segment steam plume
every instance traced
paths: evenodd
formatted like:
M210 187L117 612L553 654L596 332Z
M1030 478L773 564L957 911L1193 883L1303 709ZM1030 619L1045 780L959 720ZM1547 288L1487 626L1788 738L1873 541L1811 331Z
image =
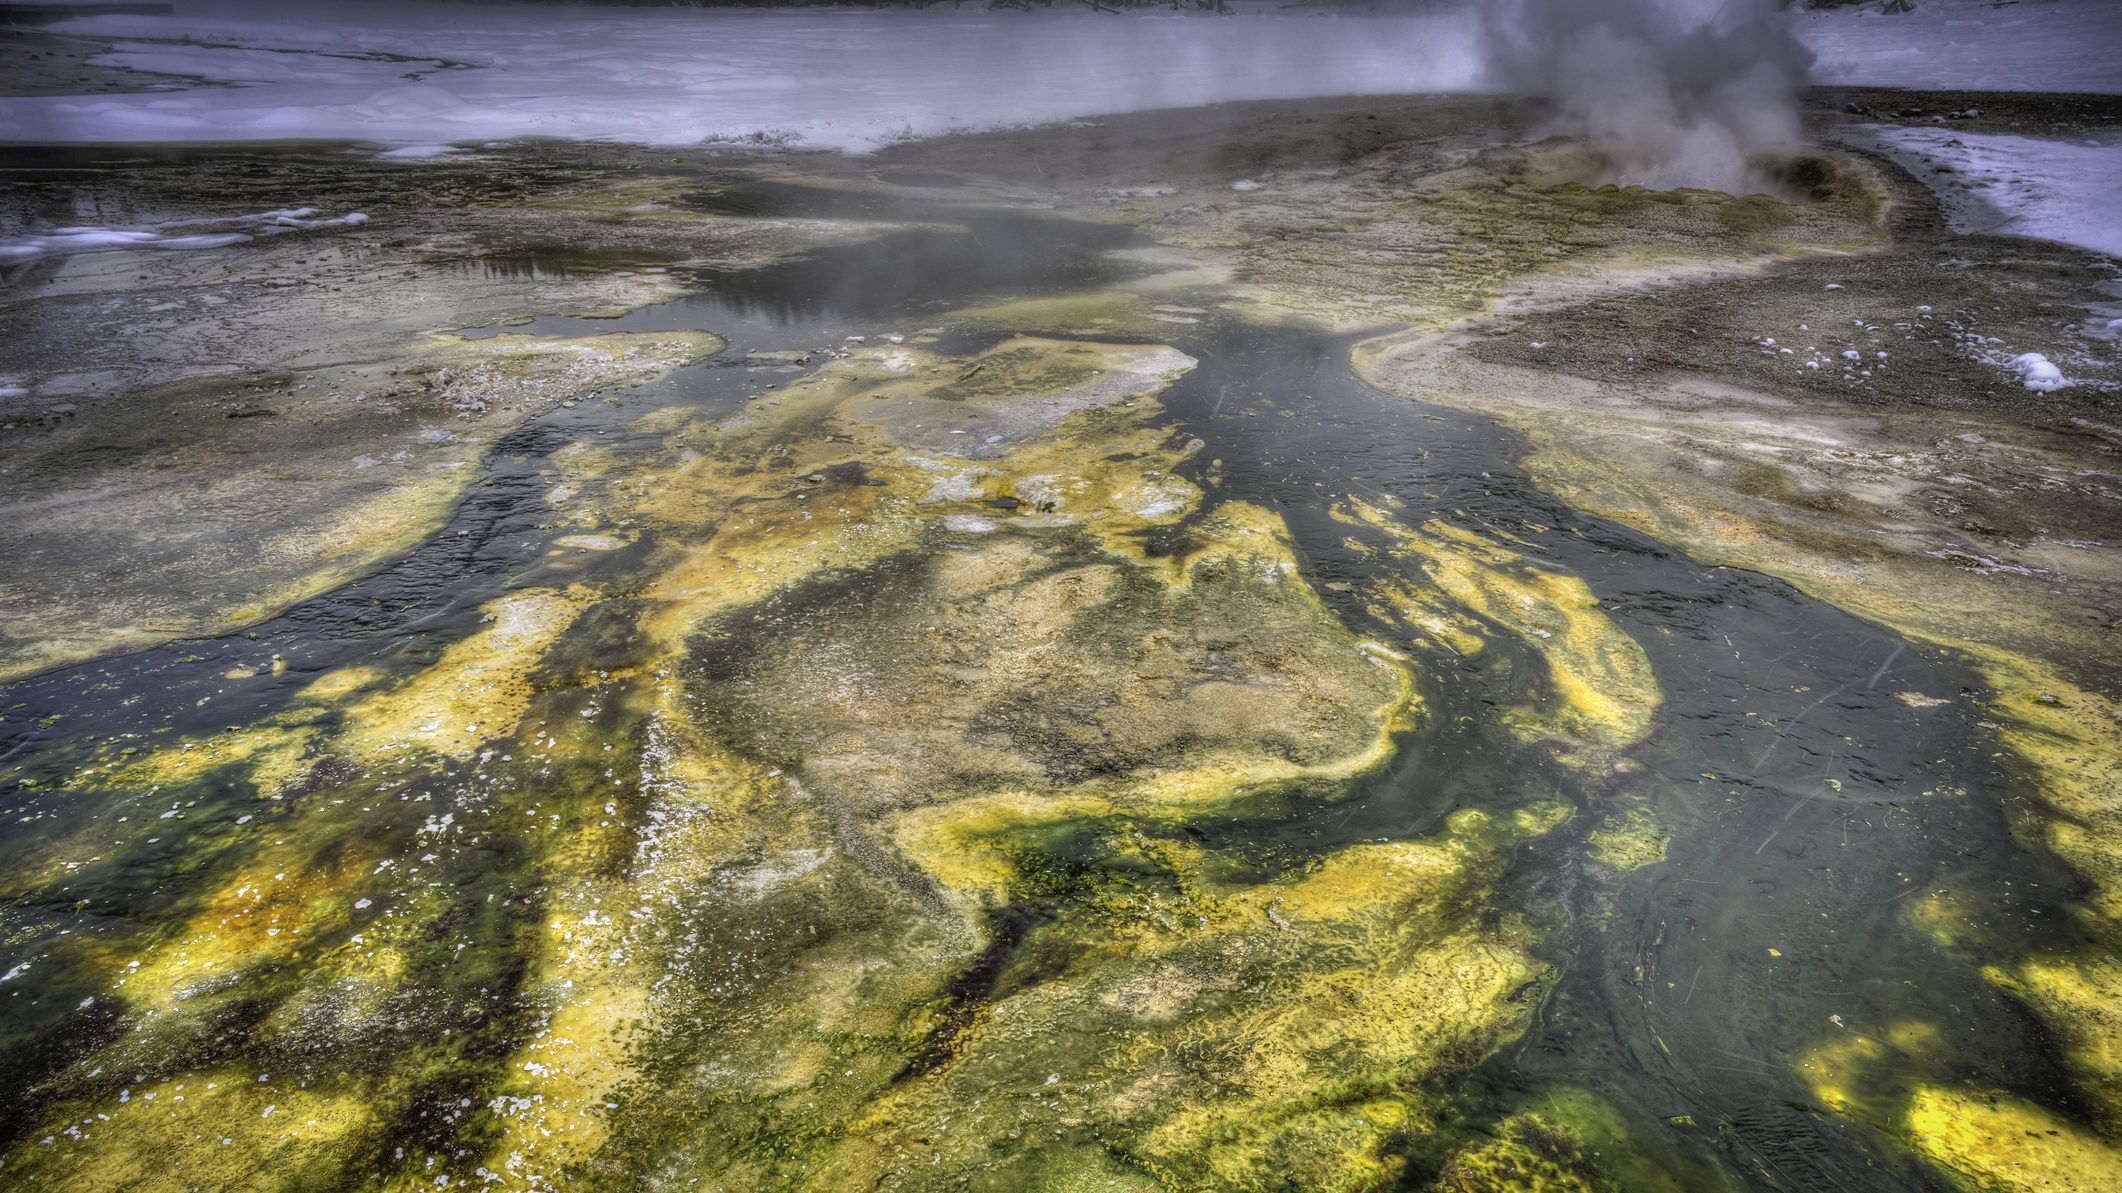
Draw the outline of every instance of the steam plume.
M1551 95L1558 106L1559 132L1583 138L1605 160L1606 180L1655 187L1695 186L1735 192L1762 189L1764 181L1748 163L1758 152L1798 140L1797 90L1805 84L1812 57L1776 19L1776 0L1503 0L1485 7L1491 70L1499 82L1514 89Z

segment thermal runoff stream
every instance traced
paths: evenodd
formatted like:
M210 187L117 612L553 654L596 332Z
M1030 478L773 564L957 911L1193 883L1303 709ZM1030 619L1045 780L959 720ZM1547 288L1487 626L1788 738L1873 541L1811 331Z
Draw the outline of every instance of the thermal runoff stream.
M23 220L6 271L0 686L0 1185L13 1189L1718 1190L2081 1191L2122 1188L2122 831L2116 557L2122 417L2110 260L2059 243L1976 233L1883 141L1878 92L1811 92L1779 149L1720 139L1760 193L1613 182L1629 158L1562 105L1488 95L1257 101L908 141L866 154L525 140L398 158L324 142L11 148L6 196ZM1984 101L1985 121L2122 126L2122 101L2037 95ZM1903 91L1910 127L1965 100Z

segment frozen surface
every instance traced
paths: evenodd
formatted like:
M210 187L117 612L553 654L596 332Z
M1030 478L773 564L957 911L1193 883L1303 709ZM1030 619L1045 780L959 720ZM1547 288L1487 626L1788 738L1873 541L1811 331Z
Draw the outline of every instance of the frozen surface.
M854 151L954 129L1048 122L1124 111L1261 98L1465 89L1479 82L1474 23L1461 14L1335 19L1275 14L1224 18L933 12L508 9L465 5L413 10L305 12L296 6L272 20L188 7L171 17L103 16L68 22L63 30L124 39L98 62L231 85L159 93L0 99L0 123L16 141L61 141L346 138L421 145L533 135L670 144L759 139Z
M2122 149L2122 139L2046 138L1963 132L1946 128L1871 126L1865 132L1930 184L1945 202L1957 231L2027 236L2059 241L2122 257Z
M2122 92L2122 4L2111 0L2026 0L2000 5L1994 0L1919 0L1913 12L1890 14L1878 11L1878 5L1793 13L1800 37L1817 55L1813 75L1817 83L1967 90Z

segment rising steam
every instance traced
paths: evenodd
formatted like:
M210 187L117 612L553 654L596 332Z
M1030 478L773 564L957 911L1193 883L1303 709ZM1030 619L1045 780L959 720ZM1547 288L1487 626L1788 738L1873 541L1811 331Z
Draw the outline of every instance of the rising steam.
M1777 20L1775 0L1495 0L1484 7L1491 69L1497 81L1516 90L1551 95L1557 106L1557 133L1581 137L1605 162L1602 180L1660 188L1692 186L1742 193L1768 187L1754 162L1759 153L1799 140L1797 91L1805 83L1812 56Z

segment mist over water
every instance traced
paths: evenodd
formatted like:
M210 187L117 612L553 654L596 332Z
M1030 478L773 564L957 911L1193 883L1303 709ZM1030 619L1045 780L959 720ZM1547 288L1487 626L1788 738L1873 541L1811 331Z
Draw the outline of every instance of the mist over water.
M75 32L114 39L97 63L207 85L134 93L0 97L0 125L36 141L355 139L414 145L542 135L676 145L753 140L862 153L907 137L1244 100L1458 91L1508 91L1553 96L1557 111L1550 133L1584 138L1602 161L1593 180L1748 191L1766 186L1749 159L1798 138L1797 95L1812 59L1772 0L1423 0L1331 10L1252 9L1230 18L1049 12L588 8L540 4L260 3L255 0L182 0L174 15L107 15L69 24Z
M1769 188L1768 181L1754 164L1758 154L1799 141L1798 90L1806 84L1813 56L1778 18L1775 0L1501 0L1482 8L1491 81L1508 89L1550 95L1558 107L1552 132L1583 138L1604 161L1603 181L1663 188L1691 186L1741 193Z

